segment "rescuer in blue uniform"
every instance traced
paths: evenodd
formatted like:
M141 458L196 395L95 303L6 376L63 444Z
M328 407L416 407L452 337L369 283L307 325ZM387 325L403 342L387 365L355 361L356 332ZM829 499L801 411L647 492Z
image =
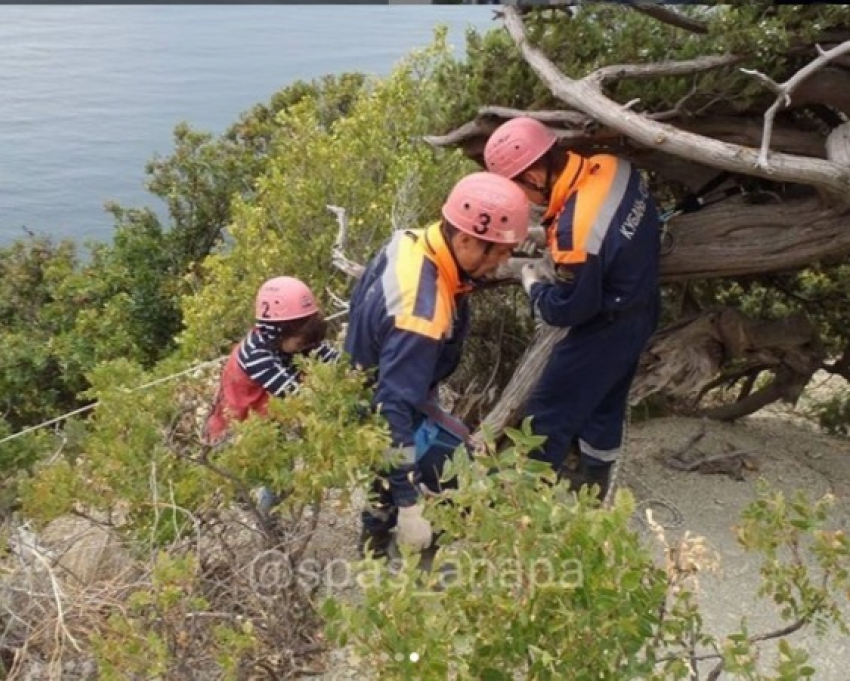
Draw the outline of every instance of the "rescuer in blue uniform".
M484 153L487 169L514 181L532 202L546 208L543 220L548 250L554 264L554 278L547 277L538 263L523 266L522 281L536 315L549 325L571 329L554 348L541 377L525 407L525 416L532 416L534 433L548 437L544 445L534 456L551 464L559 474L568 478L573 489L598 484L598 497L606 498L612 466L620 453L628 394L643 349L657 326L659 309L659 280L660 222L657 207L641 174L628 161L611 155L584 156L556 149L556 135L538 120L520 116L499 126L488 139ZM574 470L564 466L569 450L578 447L579 465Z
M387 418L393 443L387 454L389 470L375 480L373 505L364 511L361 545L379 555L385 552L395 526L397 543L419 551L430 547L433 538L430 523L423 517L420 484L438 494L443 464L469 436L465 426L438 407L435 393L439 384L453 373L460 361L469 323L469 293L479 279L493 272L527 236L530 206L523 192L511 181L492 173L480 172L465 177L455 185L442 208L442 220L422 230L398 231L367 266L351 297L344 349L354 365L375 372L374 406Z

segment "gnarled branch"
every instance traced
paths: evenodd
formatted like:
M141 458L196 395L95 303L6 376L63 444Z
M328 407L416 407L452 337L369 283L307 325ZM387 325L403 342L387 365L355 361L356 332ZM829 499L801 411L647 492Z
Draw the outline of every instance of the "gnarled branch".
M746 205L739 199L730 199L697 212L674 217L669 224L675 248L661 260L662 282L709 278L728 277L795 270L819 261L842 258L850 252L850 232L847 228L847 217L822 209L815 198L785 202L779 211L775 205Z
M775 378L769 385L732 404L705 410L702 415L719 420L733 420L756 410L778 399L795 402L812 375L822 364L822 349L816 329L806 317L800 314L777 320L754 320L729 307L684 321L657 334L641 357L639 373L630 391L630 402L634 404L656 392L687 398L695 403L704 395L706 387L711 386L722 364L730 359L740 359L753 366L761 364L774 373Z
M663 23L695 33L702 34L708 33L708 26L704 22L688 17L673 10L660 5L649 3L638 3L629 6L634 10L651 17Z
M593 120L584 114L576 111L548 110L526 111L514 108L494 106L484 106L478 110L478 116L491 116L503 119L513 118L519 116L527 116L547 124L558 124L578 128L592 124Z
M650 170L693 189L699 187L716 171L704 165L695 163L689 158L673 156L663 151L638 146L618 132L607 127L595 125L589 117L570 111L553 111L539 112L497 107L480 108L477 118L444 135L423 137L424 141L434 146L460 146L468 157L480 161L486 141L500 123L517 116L528 116L546 122L559 138L560 148L594 153L598 150L626 157L640 167ZM736 144L755 147L761 142L762 118L735 116L710 116L684 119L676 124L682 130ZM784 152L817 158L826 157L823 135L815 131L800 130L790 125L780 125L774 128L772 141L774 148ZM575 127L566 130L558 126L559 120ZM650 118L661 120L657 115L651 113ZM673 111L664 113L673 115Z
M604 95L593 81L571 79L564 74L538 49L529 43L522 19L512 6L505 9L505 26L528 64L558 98L571 107L590 115L601 123L621 132L642 144L707 165L736 173L751 174L773 180L809 184L819 189L839 205L847 205L850 200L850 170L827 161L785 154L774 154L770 170L758 165L756 150L681 131L671 126L651 120L625 108Z
M768 154L775 116L780 108L789 106L791 102L791 95L797 87L819 69L824 67L832 60L850 52L850 41L846 41L829 50L825 51L818 46L819 56L783 83L777 83L767 76L756 70L740 69L745 73L756 77L778 96L766 112L764 116L764 124L762 140L757 162L758 167L767 170L770 166Z
M327 207L336 217L338 222L339 228L338 234L332 249L332 262L333 266L356 279L360 278L365 268L361 265L348 259L345 254L345 250L347 242L348 224L347 214L345 209L337 206L328 205Z
M689 60L657 62L646 64L626 64L605 66L598 69L583 78L579 82L585 82L597 88L603 83L610 80L630 78L651 78L667 76L687 75L703 71L734 65L741 62L742 58L735 55L722 55L720 56L704 56Z

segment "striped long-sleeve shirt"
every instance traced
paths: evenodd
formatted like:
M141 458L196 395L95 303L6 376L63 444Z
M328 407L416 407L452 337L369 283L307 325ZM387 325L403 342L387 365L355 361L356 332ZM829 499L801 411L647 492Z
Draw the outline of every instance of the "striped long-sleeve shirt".
M259 326L255 326L239 345L238 354L238 364L250 379L274 396L283 396L297 392L300 381L300 373L293 360L296 355L285 353L279 349L280 338ZM327 342L322 342L313 352L318 359L324 362L336 361L340 353Z

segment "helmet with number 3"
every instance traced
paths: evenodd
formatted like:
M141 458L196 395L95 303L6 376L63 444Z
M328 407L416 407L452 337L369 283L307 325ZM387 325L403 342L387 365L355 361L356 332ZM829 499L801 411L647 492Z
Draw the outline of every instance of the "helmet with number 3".
M442 216L457 229L485 241L508 244L522 242L527 237L530 214L529 202L522 190L510 180L490 172L477 172L464 177L454 186L442 208Z
M255 316L258 322L278 322L299 319L313 315L319 311L315 298L309 287L300 280L293 277L282 276L267 280L260 288L255 299Z

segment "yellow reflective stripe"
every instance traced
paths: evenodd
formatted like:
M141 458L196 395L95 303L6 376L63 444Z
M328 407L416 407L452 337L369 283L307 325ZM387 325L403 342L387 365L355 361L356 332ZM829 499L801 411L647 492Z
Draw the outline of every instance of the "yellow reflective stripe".
M407 236L403 236L394 265L394 273L400 297L397 316L411 316L415 307L422 269L423 252L416 248L417 242Z
M451 283L446 280L445 275L437 277L436 290L432 292L435 297L434 314L430 319L413 313L415 312L424 262L431 259L426 255L422 234L417 241L404 233L399 233L393 239L387 250L387 267L382 277L382 282L388 315L395 317L395 327L437 340L447 335L452 325L453 297L449 289Z

